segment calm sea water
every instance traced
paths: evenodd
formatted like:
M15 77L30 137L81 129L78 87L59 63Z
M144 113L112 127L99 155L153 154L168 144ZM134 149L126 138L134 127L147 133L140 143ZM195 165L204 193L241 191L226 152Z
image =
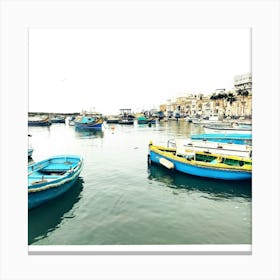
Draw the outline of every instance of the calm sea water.
M109 125L105 123L102 131L78 131L73 127L66 124L53 124L49 127L29 127L29 132L32 136L30 140L34 149L33 160L38 161L53 155L68 154L82 155L84 159L84 166L77 183L71 190L60 197L36 209L29 211L28 218L28 243L34 245L102 245L129 244L133 245L144 244L148 245L175 244L251 244L251 182L230 182L201 178L170 171L158 165L148 166L147 162L148 144L151 139L156 144L165 145L170 138L188 137L192 133L203 133L202 127L182 121L169 121L150 126L134 124L134 126Z

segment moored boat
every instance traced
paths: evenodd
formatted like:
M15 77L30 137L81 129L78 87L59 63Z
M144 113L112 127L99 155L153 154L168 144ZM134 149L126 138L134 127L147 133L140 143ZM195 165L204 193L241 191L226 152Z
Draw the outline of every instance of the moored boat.
M214 134L212 133L221 134L251 134L252 132L252 127L249 125L239 125L238 123L234 123L230 125L204 125L204 130L206 134Z
M75 128L80 129L102 129L102 125L104 121L103 117L99 115L84 115L86 116L81 116L76 118L74 122L75 122Z
M187 174L209 178L227 180L247 180L252 178L252 160L250 159L233 156L229 156L217 154L212 154L196 151L191 151L189 152L184 149L163 147L164 146L154 146L151 141L149 144L149 148L148 161L155 163L160 164L169 169L173 169Z
M30 142L28 140L28 158L31 158L33 153L33 149L34 150ZM31 137L30 133L29 135L28 133L28 137Z
M225 143L242 144L251 145L252 143L252 134L219 134L211 133L209 134L194 134L189 137L193 140L196 140L211 141Z
M33 153L33 148L29 146L28 149L28 157L31 158Z
M61 156L54 156L42 161L32 164L28 166L28 209L32 209L40 205L61 195L71 188L77 180L82 168L83 159L79 156L69 155L63 155Z
M222 123L222 122L217 115L210 115L212 116L208 116L199 118L192 118L192 123L197 124L217 124Z
M63 116L55 116L50 119L51 123L65 123L65 117Z
M107 116L109 117L105 117L107 118L105 119L107 124L115 124L119 123L119 117L117 116Z
M119 124L132 125L134 124L134 117L131 112L131 109L120 109L121 112L119 121L118 122Z
M156 123L156 119L154 118L148 118L144 116L141 116L137 118L137 123L140 124L154 124Z
M29 117L28 118L28 126L49 126L51 125L51 121L50 121L49 117L39 116L31 116Z

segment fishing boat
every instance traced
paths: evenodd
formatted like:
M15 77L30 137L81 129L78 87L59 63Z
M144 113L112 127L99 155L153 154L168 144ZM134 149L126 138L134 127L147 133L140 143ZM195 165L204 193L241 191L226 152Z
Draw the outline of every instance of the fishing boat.
M49 126L51 125L51 121L50 121L49 117L39 116L29 116L28 119L28 126Z
M231 180L247 180L252 178L252 160L250 159L233 156L229 156L196 151L191 150L189 151L184 148L186 147L180 147L172 148L160 146L156 146L150 141L149 146L148 162L152 163L160 164L166 167L166 168L176 170L180 172L192 175L214 179Z
M79 156L69 155L64 155L62 156L54 156L42 161L32 164L28 166L28 209L34 208L40 205L61 195L71 188L77 180L82 168L83 159Z
M74 122L75 122L75 128L80 129L102 129L102 125L104 121L103 117L101 115L97 115L97 114L95 115L86 115L77 117Z
M250 125L244 125L236 123L233 123L229 125L208 125L204 125L204 130L207 135L209 133L214 134L212 133L221 134L251 134L252 132L252 126Z
M209 154L210 153L225 155L230 155L247 158L251 158L252 156L252 146L250 145L228 143L224 143L204 140L180 139L170 139L167 143L167 147L184 147L186 151L187 150L198 151L205 152Z
M218 134L212 133L214 134L194 134L189 137L193 140L213 141L216 142L226 143L241 144L252 145L252 134Z
M65 123L65 117L63 116L55 116L50 119L51 123Z
M217 115L212 115L208 116L199 118L192 118L192 123L197 124L217 124L222 123L222 122Z
M144 116L141 116L137 118L137 123L140 124L154 124L156 123L156 119L154 118L148 118Z
M134 117L131 112L131 109L120 109L121 113L120 114L120 118L118 122L119 124L132 125L134 124Z
M107 118L105 119L107 124L118 124L119 122L119 116L107 116L109 117L105 117Z

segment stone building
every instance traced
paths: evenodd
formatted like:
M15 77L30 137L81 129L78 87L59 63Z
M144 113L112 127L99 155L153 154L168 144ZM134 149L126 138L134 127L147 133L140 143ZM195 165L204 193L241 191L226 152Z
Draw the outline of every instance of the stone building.
M252 114L252 78L250 73L234 77L234 88L230 90L222 89L216 89L214 93L206 95L200 94L185 94L174 99L168 99L166 104L160 105L160 110L165 113L166 116L170 116L177 112L182 116L206 116L217 115L221 118L226 116L251 118Z

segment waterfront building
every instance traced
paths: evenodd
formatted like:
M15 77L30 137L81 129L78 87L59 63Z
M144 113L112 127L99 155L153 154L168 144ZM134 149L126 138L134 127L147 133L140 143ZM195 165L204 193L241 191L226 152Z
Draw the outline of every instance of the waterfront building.
M248 94L252 94L252 77L251 73L247 73L247 74L240 75L236 75L234 78L234 87L235 91L242 90L246 90L250 93Z
M206 95L200 94L184 94L174 99L168 99L165 104L160 105L160 110L165 113L166 116L172 116L177 112L183 117L187 116L194 117L199 116L206 117L204 116L218 115L220 119L222 119L227 116L232 117L240 117L251 118L252 112L252 78L251 73L246 73L248 74L234 76L234 88L229 90L223 88L217 89L211 94Z
M237 115L245 117L251 117L252 111L252 77L251 73L246 73L248 74L238 75L234 77L234 88L235 92L238 97L237 107L236 110Z

